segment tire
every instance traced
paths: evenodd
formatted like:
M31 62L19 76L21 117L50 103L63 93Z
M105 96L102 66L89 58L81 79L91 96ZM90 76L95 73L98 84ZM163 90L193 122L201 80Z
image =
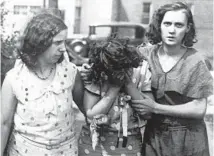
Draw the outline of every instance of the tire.
M77 42L71 45L71 49L79 55L83 57L87 57L88 56L86 45L84 45L84 44L80 42Z

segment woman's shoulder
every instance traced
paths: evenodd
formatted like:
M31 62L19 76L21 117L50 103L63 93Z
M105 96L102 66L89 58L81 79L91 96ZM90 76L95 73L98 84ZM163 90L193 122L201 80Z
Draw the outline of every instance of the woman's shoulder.
M187 48L187 53L186 58L188 61L192 60L190 61L197 62L204 61L204 57L203 56L199 51L194 48Z
M202 66L200 65L206 66L205 59L205 57L198 51L194 48L187 48L187 51L185 56L184 59L185 63L183 64L187 66L190 68L196 68L198 66Z
M26 76L27 68L23 62L21 60L17 59L13 68L10 69L6 74L7 77L12 80L19 79Z
M103 84L101 87L99 83L91 82L93 83L87 84L85 85L85 89L91 93L96 94L94 95L99 95L100 96L101 95L102 96L106 93L108 88L108 84L107 83L103 83Z
M146 44L144 43L142 44L137 47L137 50L143 59L148 59L148 58L151 54L151 53L157 49L158 49L159 45Z
M86 83L85 88L87 91L96 95L100 95L101 93L100 86L98 84L94 83L89 83L91 84L87 84Z
M67 71L70 70L77 70L77 66L73 63L66 60L62 61L59 65L61 68L65 68L63 69Z

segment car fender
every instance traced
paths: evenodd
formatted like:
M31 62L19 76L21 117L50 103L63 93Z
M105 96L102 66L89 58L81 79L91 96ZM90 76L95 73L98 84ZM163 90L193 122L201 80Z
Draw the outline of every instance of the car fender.
M84 40L79 39L76 39L72 40L71 44L74 45L72 44L79 43L83 43L81 44L86 45L88 43Z

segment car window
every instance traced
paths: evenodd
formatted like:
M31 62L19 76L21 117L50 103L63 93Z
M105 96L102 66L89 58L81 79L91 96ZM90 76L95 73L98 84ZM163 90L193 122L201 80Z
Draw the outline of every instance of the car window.
M100 38L105 37L106 37L110 36L111 32L111 28L109 27L96 27L95 33L96 37L102 37Z
M124 38L135 39L135 28L129 28L123 27L125 28L121 27L118 27L117 32L117 36L120 38Z

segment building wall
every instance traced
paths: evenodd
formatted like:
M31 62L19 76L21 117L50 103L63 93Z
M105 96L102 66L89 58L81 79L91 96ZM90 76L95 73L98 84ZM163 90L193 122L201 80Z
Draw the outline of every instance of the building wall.
M111 21L112 11L112 0L82 0L82 5L81 24L81 30L80 28L81 33L86 34L88 34L88 28L89 24L98 23L109 22Z
M207 57L211 59L213 58L213 0L180 0L180 1L193 4L193 8L192 9L195 22L197 31L197 37L198 41L195 45L195 47ZM120 12L118 12L122 15L119 15L120 19L119 20L121 21L142 22L143 3L146 2L151 2L150 19L151 19L153 12L159 7L167 3L175 2L178 0L131 0L133 1L127 0L118 0L120 5ZM114 10L115 9L119 6L113 6Z
M62 10L63 12L64 10L64 19L65 23L68 27L68 38L71 37L72 37L74 28L74 17L75 19L74 14L75 4L75 0L58 0L58 9Z
M43 0L32 1L26 0L10 0L12 1L5 0L6 2L4 8L9 11L7 15L6 14L4 23L6 28L5 30L7 31L4 33L10 36L14 31L23 31L23 29L25 26L28 20L32 17L32 13L30 11L30 6L38 6L42 8L43 6ZM27 6L27 14L14 14L14 6L16 5L23 6Z
M39 6L42 8L45 6L45 8L53 8L57 7L64 12L64 20L66 24L68 27L68 37L72 36L73 32L74 22L74 17L75 1L73 0L58 0L58 4L56 4L57 2L57 0L33 0L14 0L8 1L6 0L6 6L5 6L9 11L9 13L6 17L6 21L5 22L7 26L7 33L8 35L11 34L15 31L23 31L24 28L27 22L32 16L33 14L28 10L27 14L14 14L14 7L15 5L24 6Z

